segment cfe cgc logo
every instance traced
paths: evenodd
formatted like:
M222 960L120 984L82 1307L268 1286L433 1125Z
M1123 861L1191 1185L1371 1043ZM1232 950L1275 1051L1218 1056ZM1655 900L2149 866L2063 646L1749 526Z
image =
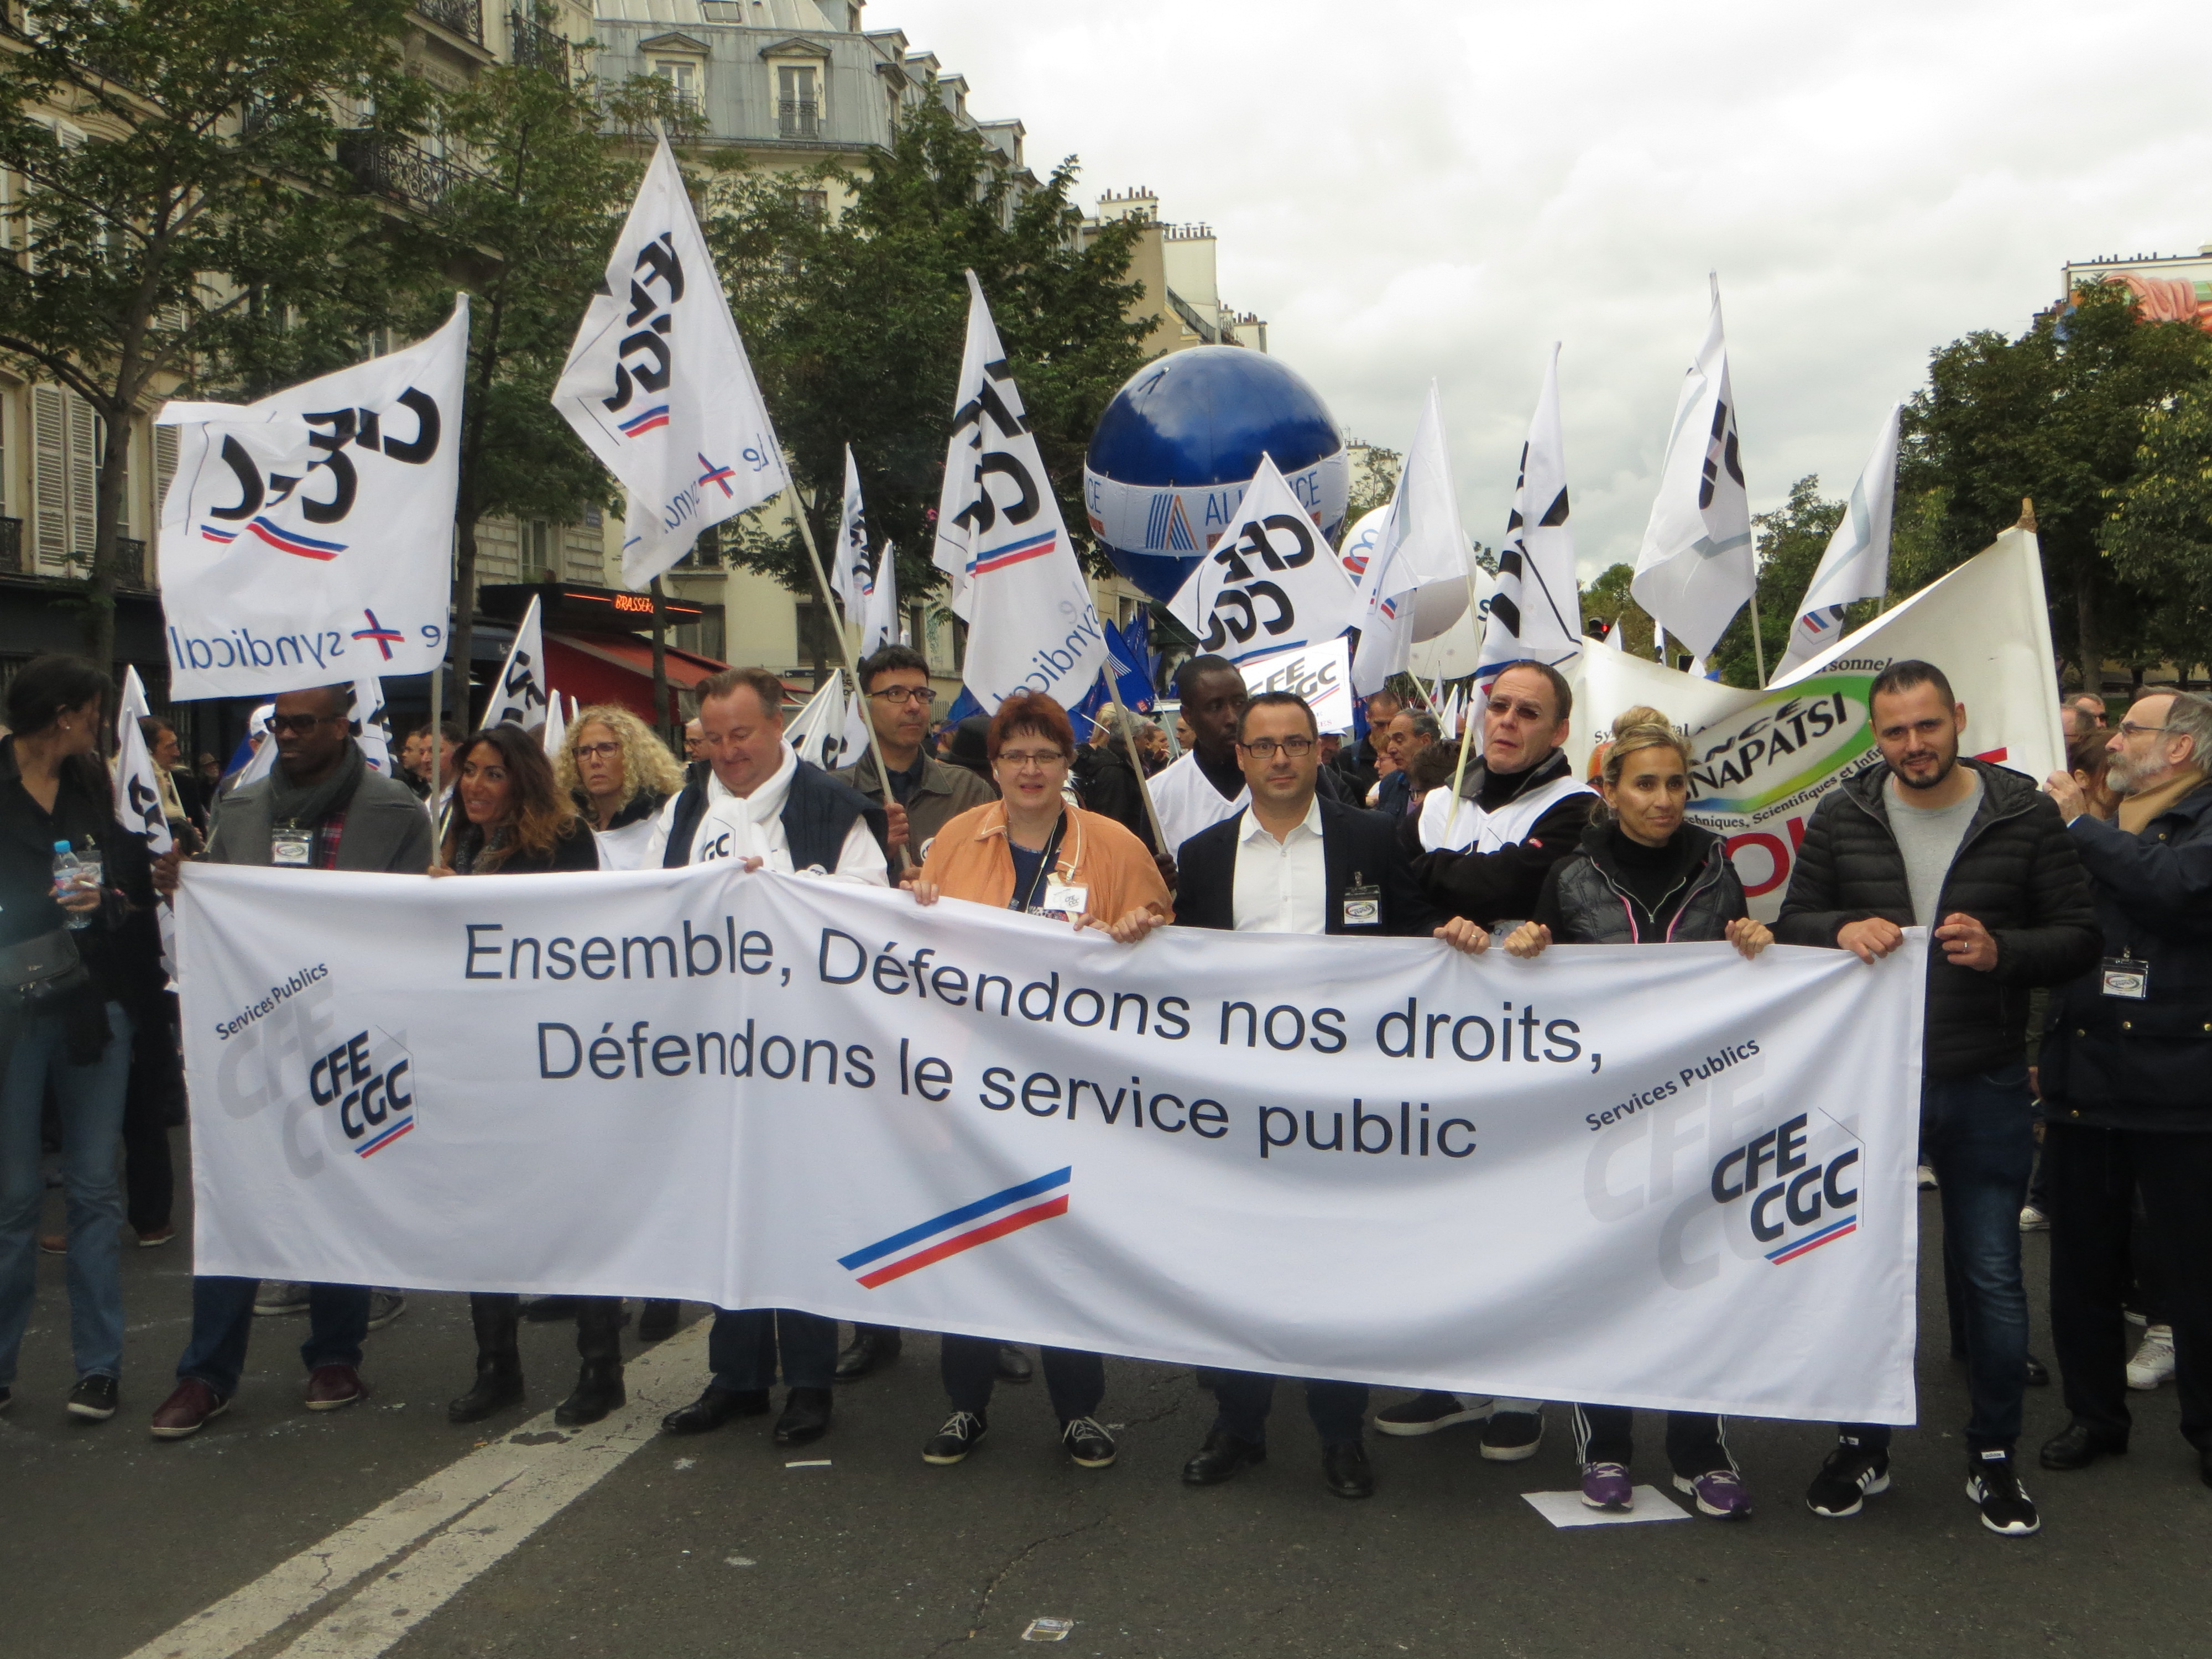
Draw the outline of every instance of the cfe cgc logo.
M400 1036L370 1027L315 1058L308 1068L308 1090L317 1107L331 1109L344 1148L364 1158L378 1152L410 1132L416 1123L416 1095L410 1054Z
M1724 1207L1747 1202L1749 1229L1770 1264L1784 1266L1856 1231L1858 1218L1856 1176L1862 1150L1847 1131L1830 1121L1826 1133L1808 1131L1808 1115L1798 1114L1727 1152L1712 1168L1710 1188L1714 1202ZM1829 1145L1813 1146L1815 1138Z

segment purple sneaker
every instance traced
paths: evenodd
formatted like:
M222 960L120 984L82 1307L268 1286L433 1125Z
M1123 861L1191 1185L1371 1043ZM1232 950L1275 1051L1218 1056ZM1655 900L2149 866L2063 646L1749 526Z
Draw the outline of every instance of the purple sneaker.
M1722 1521L1747 1520L1753 1513L1753 1504L1739 1474L1730 1468L1720 1468L1694 1477L1674 1476L1674 1485L1677 1490L1693 1496L1698 1513Z
M1583 1504L1595 1509L1625 1512L1633 1507L1632 1484L1626 1468L1617 1463L1592 1462L1583 1465L1581 1488Z

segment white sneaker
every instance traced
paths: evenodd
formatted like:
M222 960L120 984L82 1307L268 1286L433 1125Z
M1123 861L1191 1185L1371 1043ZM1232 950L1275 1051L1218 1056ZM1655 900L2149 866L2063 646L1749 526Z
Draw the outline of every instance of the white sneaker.
M1935 1170L1931 1165L1925 1164L1917 1164L1916 1174L1917 1185L1921 1189L1935 1189L1938 1184Z
M2174 1377L2176 1366L2171 1325L2150 1325L2126 1370L2126 1381L2131 1390L2149 1391Z
M2027 1205L2021 1209L2019 1218L2019 1230L2023 1233L2050 1231L2051 1224L2048 1215L2036 1206Z

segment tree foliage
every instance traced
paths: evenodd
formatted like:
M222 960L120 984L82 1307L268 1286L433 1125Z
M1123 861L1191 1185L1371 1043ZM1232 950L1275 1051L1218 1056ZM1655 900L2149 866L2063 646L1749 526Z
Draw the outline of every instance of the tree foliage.
M872 532L899 543L901 592L917 595L941 580L927 562L953 409L969 299L963 271L974 270L988 300L1067 525L1085 543L1080 469L1091 432L1112 393L1141 364L1146 324L1127 315L1142 289L1124 278L1137 227L1110 224L1086 240L1079 235L1073 158L1026 192L1000 154L955 121L932 87L901 115L890 147L859 175L834 166L797 175L734 167L709 187L705 226L779 435L813 509L817 539L828 540L842 496L843 447L850 443L860 471ZM808 565L795 537L754 533L734 538L738 562L773 574L796 592L811 586Z
M2119 577L2154 599L2150 629L2152 647L2179 667L2185 678L2197 663L2212 659L2212 384L2201 382L2145 416L2135 475L2124 488L2114 492L2116 507L2103 526L2102 542Z

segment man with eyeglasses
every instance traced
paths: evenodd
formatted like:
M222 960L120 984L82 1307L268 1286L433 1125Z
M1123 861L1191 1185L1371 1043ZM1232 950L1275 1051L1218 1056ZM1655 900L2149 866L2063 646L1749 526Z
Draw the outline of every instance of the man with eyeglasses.
M349 732L352 688L337 685L280 693L269 724L279 754L268 775L235 789L221 805L206 856L213 863L292 869L421 874L432 860L431 824L423 805L404 785L372 769ZM367 1396L358 1370L365 1334L396 1318L404 1304L398 1294L359 1285L262 1284L250 1278L195 1277L191 1335L177 1370L178 1386L153 1415L152 1433L163 1439L185 1438L227 1408L240 1387L256 1306L270 1312L307 1311L311 1328L300 1352L309 1374L305 1403L311 1411L337 1410Z
M2212 701L2192 694L2152 693L2135 702L2108 743L2107 784L2121 796L2116 823L2095 817L2074 774L2055 772L2045 786L2088 872L2104 943L2101 963L2054 993L2039 1057L2051 1237L2051 1322L2069 1423L2040 1449L2044 1468L2068 1472L2127 1449L2131 1429L2127 1388L2154 1389L2164 1373L2176 1382L2180 1431L2197 1452L2198 1474L2212 1486L2212 1075L2204 1065L2212 1038ZM2121 1307L2131 1273L2144 1281L2153 1324L2130 1364ZM2140 1194L2149 1249L2131 1259L2136 1194Z
M1391 819L1318 797L1320 746L1315 716L1304 700L1288 691L1253 696L1242 708L1236 748L1249 793L1249 805L1181 844L1176 923L1231 931L1373 937L1433 935L1460 950L1478 953L1490 943L1484 930L1435 911L1414 881ZM1188 1485L1217 1485L1265 1456L1265 1427L1276 1382L1271 1376L1216 1370L1208 1375L1219 1409L1204 1444L1182 1471ZM1350 1498L1368 1498L1375 1489L1362 1431L1368 1393L1365 1384L1310 1379L1306 1385L1308 1410L1322 1442L1324 1478L1332 1492Z
M1149 787L1168 845L1154 850L1167 854L1207 827L1237 816L1251 799L1237 747L1238 724L1249 695L1241 671L1225 658L1210 654L1189 658L1177 668L1174 684L1192 739L1184 753L1152 778ZM1333 802L1342 799L1337 775L1333 769L1320 774L1318 790L1322 798ZM1151 845L1148 823L1139 837Z
M887 802L873 752L864 750L854 763L831 775L885 809L889 825L888 843L895 868L903 847L915 868L920 868L931 841L950 818L994 799L989 784L971 772L944 764L927 751L936 695L930 685L927 659L913 647L894 642L863 659L858 666L868 715L890 775L890 797Z

